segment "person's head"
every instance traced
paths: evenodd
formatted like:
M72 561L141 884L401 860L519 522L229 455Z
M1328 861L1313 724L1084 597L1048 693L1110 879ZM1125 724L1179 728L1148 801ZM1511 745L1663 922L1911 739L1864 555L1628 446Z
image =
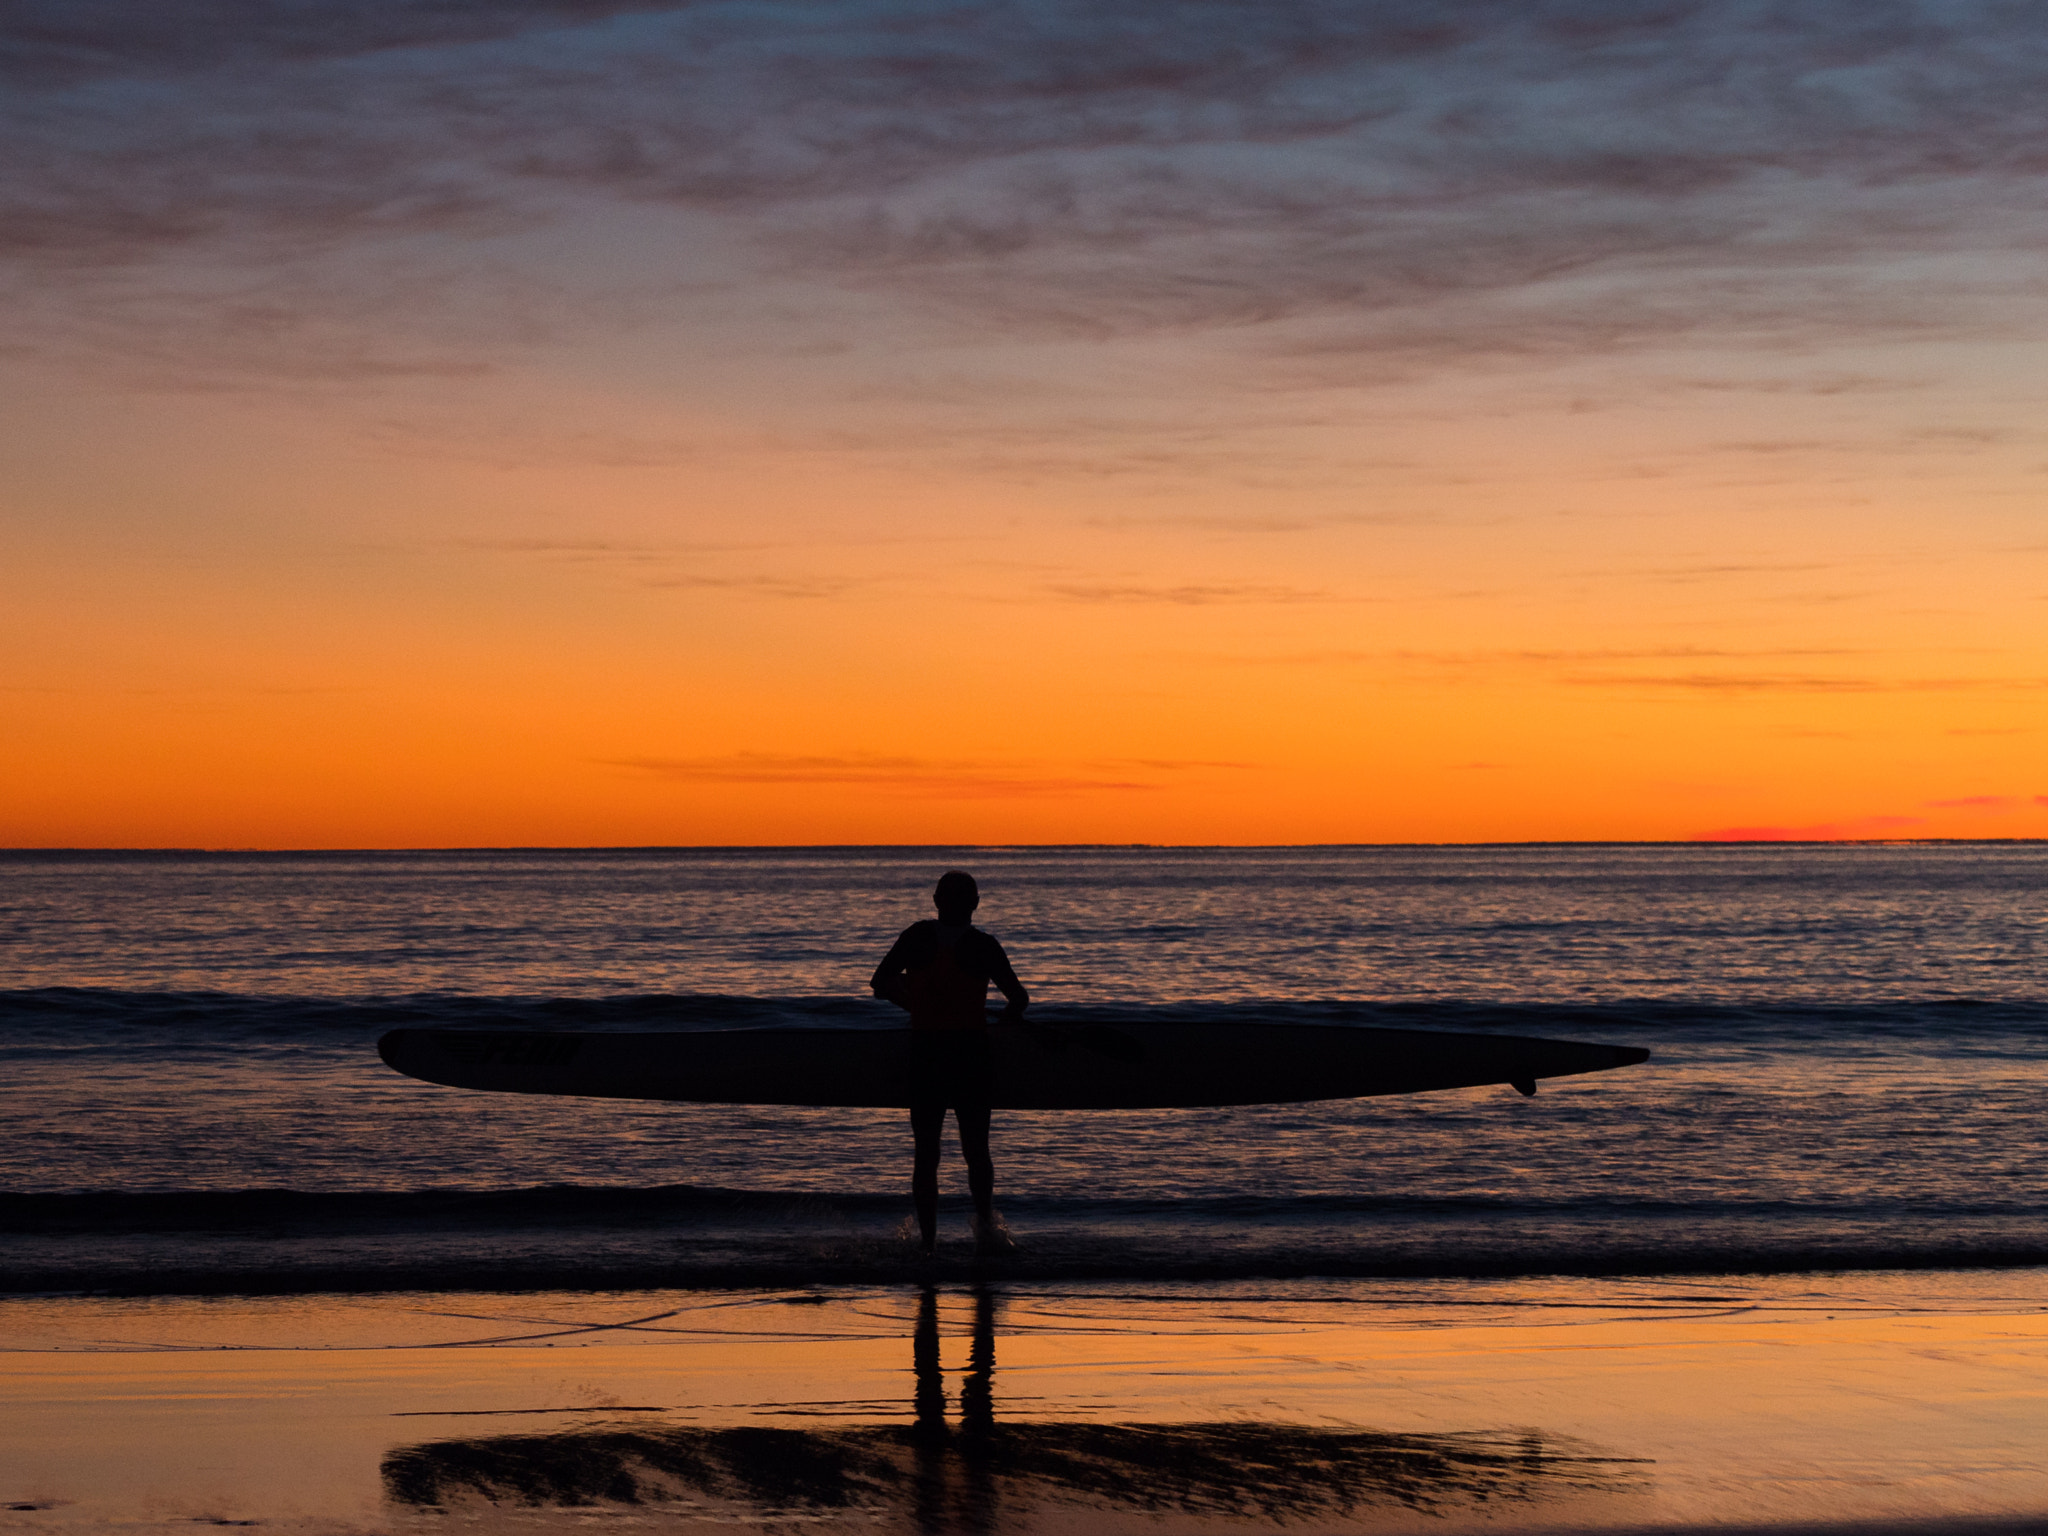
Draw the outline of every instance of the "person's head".
M957 870L945 873L938 881L933 897L941 922L966 923L978 905L978 889L974 876Z

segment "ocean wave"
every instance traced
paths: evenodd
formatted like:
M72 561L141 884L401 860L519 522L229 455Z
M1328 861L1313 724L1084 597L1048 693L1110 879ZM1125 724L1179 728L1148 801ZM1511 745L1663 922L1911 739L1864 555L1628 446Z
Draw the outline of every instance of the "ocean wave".
M585 1230L658 1221L705 1227L756 1222L809 1223L902 1213L901 1192L750 1189L680 1184L634 1187L557 1184L532 1187L308 1190L279 1188L0 1192L0 1231L16 1235L76 1235L164 1232L275 1232L286 1228L447 1230L483 1226ZM1508 1197L1311 1194L1275 1196L1237 1194L1155 1199L1025 1196L1005 1200L1005 1208L1024 1219L1114 1227L1159 1222L1332 1226L1345 1220L1575 1216L1667 1218L1700 1221L1785 1219L1798 1222L2048 1218L2048 1198L2025 1194L1970 1201L1809 1202L1641 1197Z
M1031 1235L1015 1255L980 1259L965 1242L943 1243L937 1260L925 1262L907 1239L883 1233L771 1244L735 1241L686 1247L654 1242L572 1246L445 1239L438 1241L221 1244L188 1240L134 1244L87 1259L52 1246L18 1243L0 1270L0 1294L172 1295L765 1289L909 1284L971 1277L1007 1282L1179 1283L1763 1275L2048 1267L2048 1232L2017 1236L1979 1233L1871 1239L1851 1232L1776 1241L1744 1234L1686 1243L1557 1232L1490 1247L1442 1240L1342 1247L1321 1243L1151 1244L1123 1235Z
M557 1185L514 1189L315 1191L264 1188L0 1195L0 1291L90 1290L129 1294L343 1291L695 1288L895 1283L927 1274L908 1237L901 1192L814 1193L682 1185L630 1188ZM1003 1203L1019 1249L996 1259L974 1259L960 1211L947 1209L941 1272L970 1271L1016 1280L1209 1280L1711 1274L2048 1265L2048 1207L1985 1201L1960 1206L1651 1200L1536 1200L1234 1196L1180 1201L1025 1197Z
M895 1008L865 997L776 997L651 993L550 997L430 994L359 998L58 987L0 991L0 1044L148 1043L174 1037L190 1040L372 1039L387 1029L410 1027L624 1031L802 1027L886 1028L902 1023ZM1703 1038L1844 1035L1878 1038L1925 1036L2048 1045L2048 1000L1992 1000L1961 997L1824 1003L1796 1000L1739 1004L1623 998L1595 1003L1364 1000L1178 1001L1093 1007L1056 1003L1034 1006L1031 1017L1049 1023L1286 1023L1539 1034L1689 1035Z

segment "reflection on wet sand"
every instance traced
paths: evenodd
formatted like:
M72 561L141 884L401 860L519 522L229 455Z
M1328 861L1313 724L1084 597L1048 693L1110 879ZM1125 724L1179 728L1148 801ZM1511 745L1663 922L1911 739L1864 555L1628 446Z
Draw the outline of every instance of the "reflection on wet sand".
M993 1531L1001 1516L1052 1503L1075 1509L1287 1523L1352 1515L1392 1507L1427 1513L1487 1504L1641 1489L1640 1464L1532 1431L1425 1435L1248 1421L1136 1423L1028 1420L998 1424L995 1413L997 1294L977 1288L970 1350L953 1420L941 1360L938 1292L927 1287L920 1300L912 1347L914 1383L911 1423L810 1430L770 1427L599 1429L433 1441L394 1450L383 1461L384 1484L392 1500L418 1509L489 1505L696 1509L707 1503L756 1511L828 1513L903 1522L924 1533Z

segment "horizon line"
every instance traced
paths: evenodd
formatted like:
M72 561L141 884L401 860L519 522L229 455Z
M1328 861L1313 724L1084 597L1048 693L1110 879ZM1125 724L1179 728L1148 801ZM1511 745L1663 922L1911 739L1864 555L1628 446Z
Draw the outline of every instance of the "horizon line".
M573 844L373 845L324 847L61 845L0 847L0 858L71 857L260 857L463 854L644 854L815 852L932 852L950 850L986 852L1154 851L1158 852L1347 850L1352 849L1648 848L1862 847L2017 845L2048 844L2048 837L1964 837L1561 839L1263 843L1047 842L657 844Z

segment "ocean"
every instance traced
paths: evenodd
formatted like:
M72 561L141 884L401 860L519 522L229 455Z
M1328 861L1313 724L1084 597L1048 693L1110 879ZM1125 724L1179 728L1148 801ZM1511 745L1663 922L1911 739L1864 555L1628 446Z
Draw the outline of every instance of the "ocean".
M376 1057L377 1035L398 1026L636 1030L893 1023L901 1017L865 991L875 961L952 866L981 879L980 924L1003 940L1044 1018L1259 1019L1501 1032L1650 1047L1647 1065L1546 1084L1533 1100L1504 1087L1404 1097L1213 1110L997 1114L998 1200L1019 1250L977 1266L949 1130L940 1272L1052 1281L1253 1283L1314 1278L1748 1274L2048 1265L2046 844L1898 845L643 850L338 853L4 853L0 872L0 1286L11 1292L187 1293L885 1284L922 1274L907 1234L909 1135L903 1114L533 1098L445 1089L397 1076Z

